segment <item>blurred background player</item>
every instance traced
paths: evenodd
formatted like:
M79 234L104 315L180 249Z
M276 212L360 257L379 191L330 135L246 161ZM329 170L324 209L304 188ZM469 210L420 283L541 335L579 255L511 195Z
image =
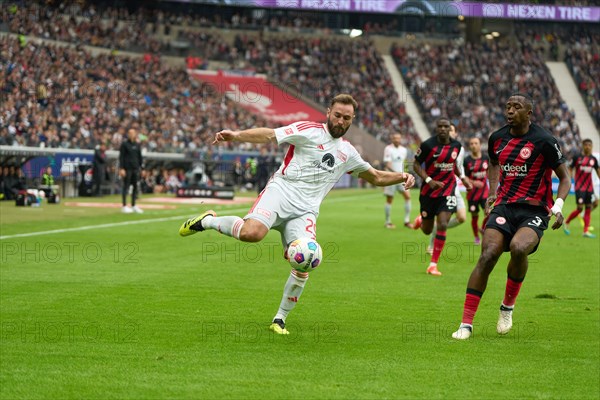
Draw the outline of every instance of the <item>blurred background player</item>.
M474 317L487 284L489 276L503 252L510 251L510 260L507 267L507 280L504 299L501 304L497 328L498 334L506 334L512 329L512 315L515 303L528 269L528 255L536 251L552 214L557 218L551 229L558 229L563 223L562 207L571 185L569 174L557 139L544 129L530 121L533 107L532 101L524 95L517 94L510 97L505 106L505 114L508 124L493 133L488 140L488 153L490 160L488 175L490 188L485 210L489 217L483 236L481 255L468 281L462 319L459 329L451 335L454 339L463 340L470 338L472 334ZM556 203L552 197L552 170L559 177L559 183Z
M481 153L481 140L477 137L472 137L468 143L471 154L465 158L463 166L465 173L472 185L472 189L467 192L467 198L470 214L471 212L471 225L476 245L480 244L479 234L485 225L486 220L485 218L480 229L478 221L479 215L479 208L485 211L485 205L489 192L487 181L487 172L489 164L489 157Z
M104 181L108 180L107 172L107 168L106 145L103 143L97 145L94 151L93 161L92 165L93 175L93 192L92 190L94 196L100 196L101 192L101 187Z
M577 207L568 217L564 226L564 232L568 235L570 235L569 223L580 214L585 206L583 236L587 238L594 238L597 236L589 232L592 210L596 208L598 204L598 200L594 194L593 178L592 174L594 170L600 178L600 168L598 164L598 160L592 155L593 145L591 139L585 139L582 143L582 153L574 158L571 167L571 173L574 173L576 205Z
M376 186L384 186L405 183L407 189L414 185L414 178L411 174L376 170L360 156L356 149L347 141L342 139L352 124L358 104L349 94L339 94L332 99L326 113L327 123L322 123L303 121L275 129L267 128L255 128L239 131L223 130L216 133L213 143L233 142L290 144L283 163L275 173L244 219L237 216L217 216L212 209L183 223L179 230L180 236L187 236L210 229L244 242L260 242L272 228L280 232L286 259L288 245L296 239L308 236L316 241L316 224L320 206L325 196L343 175L350 172ZM269 329L278 334L289 335L285 325L287 316L295 306L303 291L309 274L292 269L284 288L281 303Z
M465 203L458 184L465 176L463 165L464 153L464 149L461 144L461 148L457 158L456 163L458 170L458 176L455 177L456 181L455 194L457 202L456 206L455 215L450 218L447 228L453 228L465 222L466 220L466 210ZM431 255L433 254L434 243L437 229L435 224L432 232L430 235L430 241L426 252ZM458 133L455 125L451 123L450 126L450 138L460 142L458 138Z
M408 149L401 145L402 134L393 132L390 136L391 143L385 147L383 159L384 165L384 170L395 172L404 172L404 165L408 155ZM410 191L405 189L404 184L398 184L384 187L384 195L386 196L385 215L385 227L392 230L396 226L392 223L391 214L392 205L395 193L397 192L401 193L405 200L404 205L405 214L404 219L404 225L412 229L412 224L410 223L411 203Z
M416 219L415 229L420 228L427 236L433 232L435 222L436 229L432 256L431 260L426 273L437 276L442 275L437 266L438 261L446 240L446 231L452 214L456 209L457 205L456 188L457 184L455 171L462 170L462 166L457 163L462 148L461 144L450 136L451 125L448 118L441 118L437 120L436 135L421 143L415 158L414 169L415 173L421 177L423 181L420 194L420 218ZM468 180L463 175L463 181L466 187L470 187Z
M142 157L140 145L137 141L137 133L136 129L132 128L128 130L127 139L122 142L119 155L119 163L120 167L119 174L123 181L122 194L122 213L143 213L143 210L136 205L137 192L138 182L141 176L142 162ZM127 207L127 193L132 186L131 207Z

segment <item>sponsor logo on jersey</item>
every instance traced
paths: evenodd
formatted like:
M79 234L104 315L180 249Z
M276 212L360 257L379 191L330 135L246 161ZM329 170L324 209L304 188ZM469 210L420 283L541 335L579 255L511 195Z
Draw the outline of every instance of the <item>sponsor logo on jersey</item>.
M508 174L525 175L528 171L527 165L526 165L501 164L503 165L500 166L502 170Z
M478 179L482 179L486 178L487 174L487 172L485 171L479 171L481 172L476 172L472 173L473 178Z
M521 149L519 154L521 158L525 160L529 158L530 157L532 153L530 148L526 147L525 147Z
M333 155L329 153L328 153L324 155L321 162L327 164L330 168L334 166L335 162L335 159Z
M581 172L590 173L594 170L593 169L591 166L580 166L580 170Z
M454 165L454 163L434 163L434 167L440 169L444 171L450 171L453 169Z

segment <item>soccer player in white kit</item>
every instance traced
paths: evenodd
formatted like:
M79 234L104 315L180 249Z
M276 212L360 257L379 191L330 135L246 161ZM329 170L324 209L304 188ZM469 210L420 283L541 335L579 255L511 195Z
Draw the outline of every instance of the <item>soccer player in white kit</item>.
M391 143L385 147L383 161L385 171L404 172L404 164L408 155L408 149L401 145L401 133L392 133L390 136ZM386 186L384 189L384 195L386 196L385 213L385 227L389 229L396 228L391 219L391 212L394 196L396 192L400 192L404 198L405 202L404 207L405 212L404 223L406 227L413 228L410 222L411 202L410 192L401 184Z
M337 181L346 173L351 173L376 186L385 186L404 183L406 188L414 186L414 177L407 173L376 170L362 158L351 144L342 138L351 126L358 104L349 94L340 94L333 98L327 111L327 123L321 123L303 121L275 129L267 128L256 128L240 131L223 130L216 133L213 144L230 141L252 143L273 143L290 145L283 162L256 200L249 212L243 219L236 216L225 216L217 217L215 212L210 210L183 223L179 231L181 236L188 236L211 228L243 242L260 242L272 228L280 232L283 246L286 251L288 244L300 237L316 238L316 223L321 202ZM283 296L278 310L269 329L278 334L290 334L285 327L286 318L299 299L308 278L308 273L292 270L283 290Z

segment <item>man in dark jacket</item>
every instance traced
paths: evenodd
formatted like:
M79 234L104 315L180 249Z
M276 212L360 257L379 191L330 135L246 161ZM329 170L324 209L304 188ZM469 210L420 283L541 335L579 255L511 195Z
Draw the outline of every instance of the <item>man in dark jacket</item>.
M143 213L142 209L136 206L137 184L140 178L140 174L142 166L142 157L140 145L137 141L137 133L136 129L132 128L128 130L127 139L123 141L120 148L119 163L120 167L119 174L123 180L122 199L123 204L122 213ZM126 198L130 187L133 186L131 202L131 207L127 206Z

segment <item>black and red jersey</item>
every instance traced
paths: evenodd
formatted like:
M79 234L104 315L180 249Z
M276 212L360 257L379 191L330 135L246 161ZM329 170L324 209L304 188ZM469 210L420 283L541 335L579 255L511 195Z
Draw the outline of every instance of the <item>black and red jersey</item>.
M513 136L510 132L510 126L506 125L493 133L490 137L488 143L488 154L492 163L500 165L500 178L495 205L517 203L524 203L542 206L550 209L553 203L551 176L553 170L566 161L560 149L558 142L555 137L537 124L532 123L527 133L521 136Z
M594 192L593 187L593 178L592 174L598 167L598 160L592 155L587 156L583 155L579 155L572 160L572 167L575 171L575 189L577 192L592 193Z
M469 191L467 191L467 201L477 201L486 200L489 194L489 189L487 183L487 174L489 163L489 157L482 154L480 158L474 158L470 155L466 157L463 163L465 175L469 178L471 182L482 182L484 187L478 188L474 187Z
M434 198L454 195L456 183L456 177L454 169L456 160L462 148L461 143L453 139L447 144L440 144L436 135L421 143L415 157L416 162L422 164L425 172L433 180L439 181L444 183L444 187L434 190L429 185L424 182L421 187L421 195Z

